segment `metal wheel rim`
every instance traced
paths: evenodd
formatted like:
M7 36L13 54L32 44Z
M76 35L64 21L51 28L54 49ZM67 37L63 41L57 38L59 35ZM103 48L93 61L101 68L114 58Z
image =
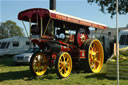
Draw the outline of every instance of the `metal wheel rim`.
M41 76L42 75L46 72L47 68L47 60L46 56L41 53L37 53L39 54L35 55L34 59L32 63L33 70L37 76Z
M90 45L89 48L89 52L88 57L89 55L88 59L90 68L91 68L92 72L97 73L101 71L103 64L104 58L104 54L102 45L99 40L93 40Z
M71 56L67 53L62 53L59 58L58 63L58 68L59 72L62 77L66 77L70 75L72 68L72 63Z

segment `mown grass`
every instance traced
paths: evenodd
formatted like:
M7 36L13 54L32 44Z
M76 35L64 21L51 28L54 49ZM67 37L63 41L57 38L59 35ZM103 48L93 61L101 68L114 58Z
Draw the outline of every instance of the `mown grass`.
M29 66L27 65L22 65L16 66L13 62L11 58L6 57L2 57L2 59L0 56L0 85L115 85L117 84L117 80L115 79L111 79L107 78L105 73L106 71L106 65L104 65L103 70L102 69L101 73L96 74L92 73L82 73L84 72L78 73L74 73L74 72L67 78L63 79L59 79L57 75L56 74L54 69L49 69L47 73L49 74L43 75L45 76L34 78L33 76L29 70ZM128 80L125 80L121 79L120 81L120 85L126 85L128 84Z

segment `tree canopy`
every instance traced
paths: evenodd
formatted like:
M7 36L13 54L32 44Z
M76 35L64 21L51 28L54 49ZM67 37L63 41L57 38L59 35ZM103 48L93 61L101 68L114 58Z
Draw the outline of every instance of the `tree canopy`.
M17 25L14 21L8 20L8 21L1 23L0 30L0 39L7 38L15 36L24 36L23 29Z
M91 3L96 3L99 7L100 5L100 10L104 13L110 13L111 15L111 17L116 14L116 0L88 0L88 3L93 4ZM122 15L124 15L128 13L128 0L118 0L118 7L119 5L118 10L120 15L124 14Z

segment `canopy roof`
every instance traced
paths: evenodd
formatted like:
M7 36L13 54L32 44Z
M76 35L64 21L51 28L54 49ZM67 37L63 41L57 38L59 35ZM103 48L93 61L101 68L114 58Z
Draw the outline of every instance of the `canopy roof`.
M85 26L86 26L102 29L107 29L107 26L102 24L87 20L79 18L65 14L50 10L41 8L35 8L26 10L23 11L18 14L18 19L21 20L25 21L29 21L29 19L30 17L32 22L36 22L36 17L37 19L36 15L38 14L40 17L41 18L42 17L43 18L48 16L53 19L61 20L67 22L78 24Z

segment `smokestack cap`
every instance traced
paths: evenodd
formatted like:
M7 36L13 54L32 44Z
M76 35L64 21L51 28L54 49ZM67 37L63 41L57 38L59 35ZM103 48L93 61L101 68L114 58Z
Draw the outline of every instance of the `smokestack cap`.
M50 10L56 10L56 0L50 0Z

